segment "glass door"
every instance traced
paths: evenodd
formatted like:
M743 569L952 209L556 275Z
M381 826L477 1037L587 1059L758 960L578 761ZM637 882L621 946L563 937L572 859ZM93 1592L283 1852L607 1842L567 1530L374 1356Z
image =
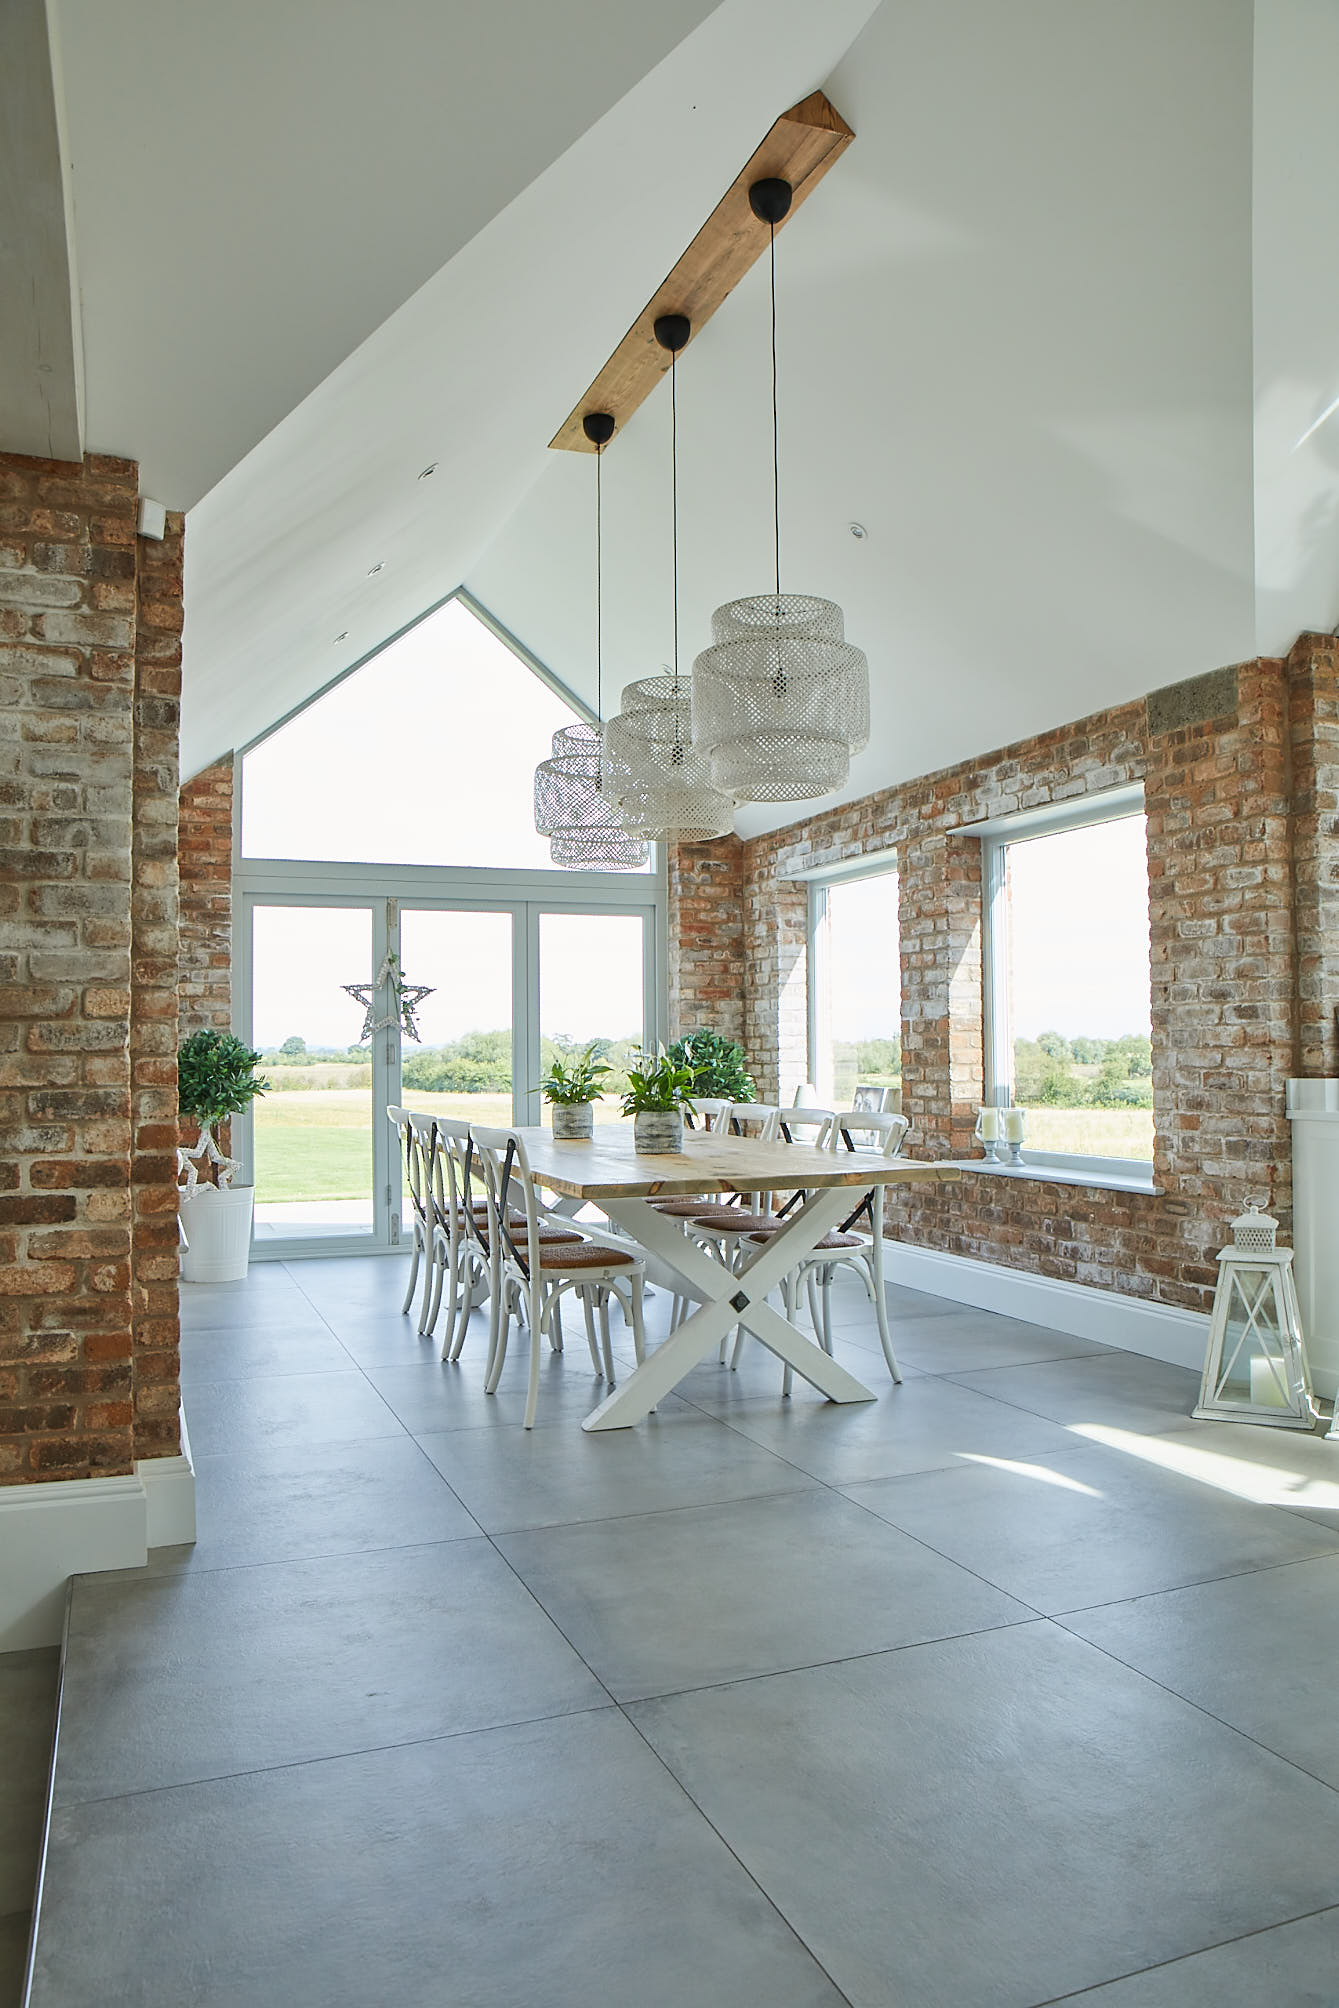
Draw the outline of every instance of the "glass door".
M547 1074L555 1056L565 1060L592 1045L613 1070L604 1083L604 1098L593 1109L597 1125L621 1120L620 1095L626 1084L626 1062L647 1039L647 926L642 912L540 912L538 919L538 1078ZM538 1090L531 1094L525 1119L534 1124L544 1119Z
M366 1006L343 988L348 984L371 985L379 967L373 905L261 903L250 907L250 1042L261 1051L269 1091L253 1105L250 1140L257 1245L373 1238L379 1226L378 1169L387 1159L373 1119L381 1106L373 1076L384 1072L384 1040L359 1046Z

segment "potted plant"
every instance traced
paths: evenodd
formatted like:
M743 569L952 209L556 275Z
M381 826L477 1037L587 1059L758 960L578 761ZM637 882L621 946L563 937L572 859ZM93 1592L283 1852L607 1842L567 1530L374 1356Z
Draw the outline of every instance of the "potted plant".
M551 1106L552 1132L555 1140L590 1140L593 1134L593 1103L602 1098L602 1082L612 1069L597 1057L594 1042L567 1066L558 1056L554 1058L549 1074L541 1083L541 1093Z
M694 1091L703 1096L736 1102L751 1102L757 1099L756 1084L747 1070L743 1049L717 1032L703 1027L672 1043L667 1049L669 1058L679 1065L695 1069Z
M622 1100L623 1114L634 1116L634 1143L636 1151L657 1154L683 1151L683 1112L692 1107L691 1096L696 1083L694 1068L674 1061L662 1046L655 1054L639 1053L628 1067L628 1089Z
M182 1278L189 1282L236 1281L245 1277L248 1264L254 1194L252 1187L232 1187L236 1163L219 1150L214 1134L216 1125L244 1111L255 1097L264 1093L269 1083L255 1073L261 1056L229 1033L201 1029L185 1041L178 1053L178 1096L181 1115L199 1126L198 1142L178 1155L185 1182L179 1189L179 1212L186 1246L182 1250Z

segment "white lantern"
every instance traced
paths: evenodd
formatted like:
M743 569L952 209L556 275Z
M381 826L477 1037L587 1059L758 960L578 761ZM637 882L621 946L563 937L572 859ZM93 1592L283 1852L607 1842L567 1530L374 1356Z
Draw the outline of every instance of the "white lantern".
M1274 1427L1311 1430L1319 1416L1313 1398L1292 1271L1293 1250L1276 1247L1277 1221L1253 1207L1232 1222L1233 1243L1218 1254L1219 1274L1199 1398L1192 1414L1202 1419L1247 1421Z

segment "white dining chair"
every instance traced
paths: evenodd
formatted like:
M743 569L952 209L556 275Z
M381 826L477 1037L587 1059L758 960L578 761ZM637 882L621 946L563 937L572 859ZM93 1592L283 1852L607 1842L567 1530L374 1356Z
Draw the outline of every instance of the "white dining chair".
M406 1221L411 1233L411 1267L400 1315L408 1315L413 1301L421 1264L425 1260L430 1264L431 1229L426 1161L421 1152L411 1112L398 1105L388 1105L386 1113L397 1137L397 1157L403 1162L408 1208ZM426 1307L430 1286L430 1276L425 1277L424 1302Z
M643 1311L644 1261L632 1253L583 1236L559 1239L562 1230L546 1225L521 1133L471 1126L470 1151L482 1168L488 1205L487 1232L491 1265L492 1311L486 1393L495 1393L504 1367L511 1318L523 1318L530 1330L530 1365L524 1427L533 1427L537 1404L542 1340L553 1333L563 1293L572 1292L582 1304L594 1370L612 1385L615 1377L609 1326L609 1299L617 1299L632 1330L635 1355L639 1365L645 1356ZM594 1328L598 1316L601 1345L598 1349Z

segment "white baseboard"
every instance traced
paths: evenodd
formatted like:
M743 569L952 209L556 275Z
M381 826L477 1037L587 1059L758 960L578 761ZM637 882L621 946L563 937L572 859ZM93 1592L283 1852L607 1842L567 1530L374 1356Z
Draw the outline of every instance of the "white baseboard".
M1180 1366L1201 1369L1210 1323L1208 1315L978 1260L889 1241L885 1256L885 1273L892 1282Z
M192 1542L195 1538L194 1475L182 1417L182 1455L138 1461L132 1475L0 1487L0 1652L57 1644L61 1638L68 1579L73 1575L144 1566L150 1548Z

